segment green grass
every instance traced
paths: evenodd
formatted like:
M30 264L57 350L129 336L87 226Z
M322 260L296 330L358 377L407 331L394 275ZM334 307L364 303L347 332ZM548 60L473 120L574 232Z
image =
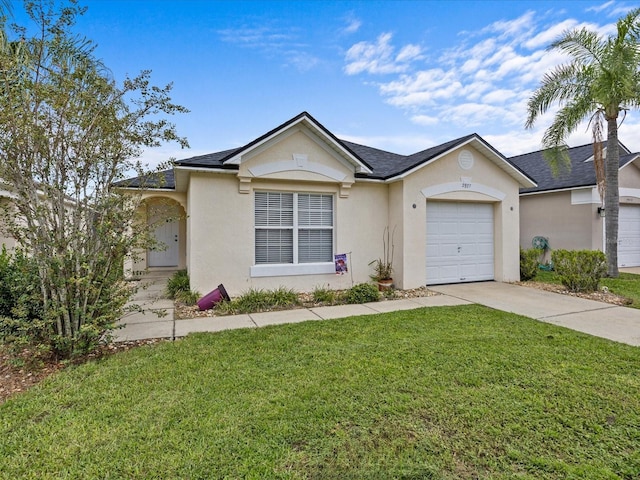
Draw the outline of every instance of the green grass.
M631 302L628 306L635 308L640 308L640 275L625 273L620 273L618 278L605 278L601 279L600 285L605 286L613 293L627 298ZM561 284L557 274L555 272L543 271L539 271L537 275L532 281L548 283Z
M411 479L578 479L636 479L640 471L640 350L476 305L423 309L371 316L194 335L180 341L143 347L59 373L41 386L0 405L0 479L174 478Z

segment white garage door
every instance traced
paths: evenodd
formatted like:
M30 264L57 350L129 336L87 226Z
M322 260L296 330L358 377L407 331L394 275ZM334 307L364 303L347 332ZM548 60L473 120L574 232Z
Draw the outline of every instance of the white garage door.
M618 263L620 267L640 266L640 206L632 205L621 205L619 209L618 257Z
M493 205L461 202L447 202L427 201L427 225L426 272L428 285L489 280L494 279L494 238Z

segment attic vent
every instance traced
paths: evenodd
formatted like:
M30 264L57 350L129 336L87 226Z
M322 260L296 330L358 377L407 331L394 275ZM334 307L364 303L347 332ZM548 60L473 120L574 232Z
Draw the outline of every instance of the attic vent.
M470 151L466 150L462 150L458 156L458 162L460 167L464 170L469 170L473 167L474 163L474 159L473 155Z

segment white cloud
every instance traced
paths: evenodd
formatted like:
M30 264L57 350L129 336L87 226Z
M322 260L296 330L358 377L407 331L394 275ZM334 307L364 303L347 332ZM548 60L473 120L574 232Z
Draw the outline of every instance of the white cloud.
M419 107L426 107L435 105L438 100L450 100L454 97L458 96L463 89L463 85L452 76L443 76L442 78L436 79L431 83L425 82L431 72L421 72L417 77L406 77L406 82L395 82L391 84L382 85L381 89L388 97L387 102L392 105L408 108Z
M489 105L482 103L473 103L469 102L456 105L451 105L441 110L441 115L443 119L456 125L463 125L467 128L481 126L485 126L493 122L501 124L518 124L520 121L520 116L509 107Z
M375 43L365 41L357 43L350 47L345 56L347 63L345 67L345 71L348 75L352 75L364 72L371 74L381 74L400 73L406 71L409 67L410 62L421 58L422 49L417 45L410 44L403 47L397 55L395 55L395 49L390 43L393 34L387 32L380 35Z
M307 52L293 50L295 51L286 52L285 57L285 65L291 65L301 72L306 72L311 70L319 64L320 60L316 57L312 55Z
M357 32L360 28L362 24L362 23L359 19L351 17L347 19L347 26L343 28L342 32L346 34L351 34Z
M586 11L592 11L597 13L608 8L614 4L615 2L612 0L597 6L587 8Z
M480 33L499 33L501 38L503 39L507 37L519 37L523 35L523 32L528 32L533 29L535 11L529 11L514 20L503 20L497 21L484 28Z
M533 49L543 47L545 47L558 38L565 31L574 29L578 23L575 19L568 19L551 26L547 29L538 33L534 36L523 43L526 48Z
M513 90L503 89L497 89L491 91L482 98L482 103L492 104L495 103L504 103L511 100L518 95Z
M436 125L439 123L440 119L436 117L425 115L415 115L411 117L411 121L416 124L418 125L429 126Z
M386 103L405 110L413 124L438 132L435 137L441 141L440 133L476 131L508 156L539 149L543 132L550 124L555 113L554 108L537 119L533 129L524 130L528 100L546 73L567 60L567 56L557 51L546 51L547 46L568 29L587 28L605 36L615 33L615 23L595 24L569 17L565 12L550 10L542 13L529 11L513 20L500 20L476 32L461 32L459 43L433 55L434 60L421 64L412 60L424 59L422 48L409 44L396 53L390 32L380 35L375 43L361 42L352 46L347 54L345 71L350 75L387 73L395 77L386 81L374 83ZM591 133L586 127L580 128L569 138L569 144L576 145L589 142ZM635 146L632 137L628 147L640 152L640 137ZM614 3L606 3L599 11L611 9ZM639 125L637 120L633 125L637 129ZM627 120L627 132L631 122Z
M320 60L310 52L311 48L309 44L300 41L298 32L293 28L286 28L280 29L267 26L251 27L222 29L217 31L222 41L240 46L240 47L253 49L261 52L271 59L281 60L281 65L294 67L301 72L309 71L319 64Z

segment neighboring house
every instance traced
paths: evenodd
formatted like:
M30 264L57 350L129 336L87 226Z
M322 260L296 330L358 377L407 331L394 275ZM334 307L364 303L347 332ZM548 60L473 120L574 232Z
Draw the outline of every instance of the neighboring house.
M308 292L319 286L337 289L349 287L354 283L366 282L373 271L369 263L383 256L383 236L386 226L392 231L394 282L397 288L412 288L432 284L486 280L513 281L519 280L519 188L534 188L535 183L478 135L472 134L411 155L400 155L338 139L306 111L242 147L176 161L173 169L153 177L152 185L145 187L143 208L149 220L166 215L168 221L154 224L156 238L168 248L148 251L129 268L135 273L148 268L188 268L192 288L204 294L222 283L232 295L252 288L286 287ZM334 262L335 254L347 254L348 274L336 276ZM141 184L140 177L119 183L122 188L138 188Z
M7 186L0 180L0 252L3 246L8 250L13 249L16 245L15 239L6 232L3 227L3 215L6 207L10 204L11 200L12 193L9 191Z
M548 164L540 151L513 157L508 159L535 180L539 185L520 189L520 243L523 248L531 248L533 237L540 236L547 238L551 249L579 249L604 250L605 243L604 220L605 211L598 192L593 157L593 144L570 148L568 152L572 168L554 177ZM618 257L619 266L640 266L640 153L632 153L620 143L619 193L620 197L619 220Z

